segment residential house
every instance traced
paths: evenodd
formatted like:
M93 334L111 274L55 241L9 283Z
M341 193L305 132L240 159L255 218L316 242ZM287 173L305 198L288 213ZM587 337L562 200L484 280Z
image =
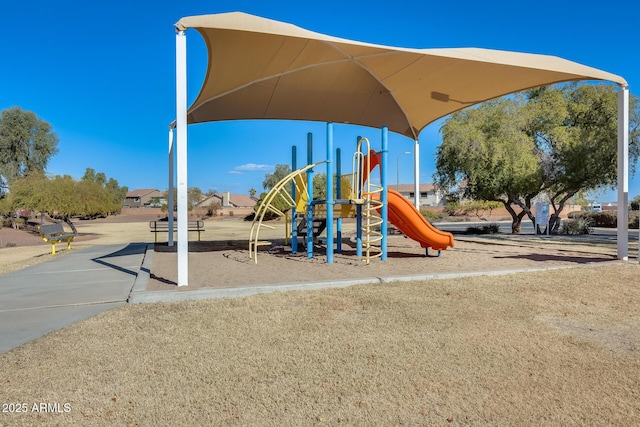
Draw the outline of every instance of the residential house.
M446 201L443 192L437 189L437 187L433 184L420 184L419 188L420 192L419 199L419 206L444 206ZM401 195L410 200L414 203L415 199L415 188L414 184L402 184L398 185L390 185L389 188L398 191Z
M221 206L222 210L243 209L253 209L256 203L255 199L247 195L239 194L232 194L228 191L223 193L215 193L199 202L193 207L198 208L207 208L213 203L217 203Z
M153 207L160 207L163 203L167 203L164 197L164 193L156 189L138 189L127 192L123 207L128 208Z

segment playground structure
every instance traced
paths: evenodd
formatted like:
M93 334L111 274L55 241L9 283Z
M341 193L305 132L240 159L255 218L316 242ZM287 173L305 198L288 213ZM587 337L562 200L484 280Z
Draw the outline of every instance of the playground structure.
M382 131L382 149L379 153L371 150L369 139L358 137L357 146L352 158L352 170L348 194L344 197L342 189L341 148L336 149L335 164L336 184L334 197L333 174L333 141L332 122L327 125L327 161L312 163L313 134L307 134L307 165L297 170L297 147L292 147L292 172L278 182L267 194L256 212L249 236L249 256L257 263L258 247L272 244L272 242L259 240L260 227L274 228L263 221L269 212L285 219L285 242L291 242L291 254L297 254L299 235L304 238L308 258L313 258L313 249L321 232L326 228L326 263L333 263L334 243L336 253L342 253L342 218L356 218L356 254L367 264L374 258L387 259L387 230L389 221L407 236L421 244L427 255L430 247L439 252L455 245L452 233L443 232L432 226L412 203L398 192L386 187L386 127ZM314 199L312 184L314 168L326 164L326 200ZM371 174L377 166L381 177L379 184L373 182ZM276 204L288 206L290 214L285 213L286 209L279 209ZM334 219L336 220L336 236L333 232Z

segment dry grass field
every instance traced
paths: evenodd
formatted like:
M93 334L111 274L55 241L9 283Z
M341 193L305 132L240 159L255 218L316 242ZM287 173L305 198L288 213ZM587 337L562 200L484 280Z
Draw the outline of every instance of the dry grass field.
M267 294L233 299L129 305L81 322L0 355L0 425L132 425L386 425L640 425L640 266L632 262L531 273L359 286L349 288ZM145 226L109 224L83 230L93 239L78 242L77 247L127 238L137 242L153 239ZM46 412L36 412L42 402L51 404ZM15 412L16 404L24 405L28 412Z

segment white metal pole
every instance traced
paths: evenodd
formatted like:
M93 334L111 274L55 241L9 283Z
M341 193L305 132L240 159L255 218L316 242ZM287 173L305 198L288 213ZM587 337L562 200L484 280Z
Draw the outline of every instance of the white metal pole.
M174 193L173 195L174 188L175 176L174 171L175 153L173 141L174 141L174 125L172 124L169 129L168 165L168 241L168 246L174 246L174 235L173 231L174 219Z
M618 190L617 234L617 255L619 259L628 260L628 178L629 160L628 156L629 136L629 96L628 87L621 87L618 93L618 172L617 180Z
M188 236L187 175L187 93L186 36L184 31L177 31L176 36L176 126L177 148L177 192L178 246L177 250L178 260L178 286L188 286Z
M416 138L414 145L414 205L419 211L421 201L420 184L419 173L420 169L419 154L420 156L419 146L419 142Z

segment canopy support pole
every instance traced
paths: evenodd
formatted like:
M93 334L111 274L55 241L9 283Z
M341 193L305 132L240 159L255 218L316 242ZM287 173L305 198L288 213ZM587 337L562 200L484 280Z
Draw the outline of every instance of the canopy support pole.
M617 163L618 172L617 180L618 188L617 236L617 258L623 260L628 260L628 186L629 152L629 96L628 87L620 87L618 94L618 165Z
M381 226L381 232L382 236L381 245L381 261L387 260L388 232L388 188L387 175L388 153L388 127L383 125L381 135L381 185L383 189L381 196L381 217L382 221Z
M415 139L414 146L414 205L419 211L421 203L420 183L419 174L420 169L419 152L419 143L418 139Z
M168 247L174 247L174 234L173 230L174 222L174 186L175 178L174 165L175 161L174 138L174 132L175 124L171 124L169 128L168 160Z
M295 202L291 209L291 222L292 226L291 231L291 254L297 254L297 243L298 238L297 233L297 215ZM297 148L294 144L292 147L292 160L291 167L292 171L297 171ZM291 185L291 196L292 200L296 201L296 185L295 180L292 180Z
M333 123L329 122L327 125L327 139L326 154L327 158L326 169L326 248L326 262L330 264L333 263L334 257L333 214L334 205L333 184Z
M176 36L176 126L177 148L177 192L178 224L177 228L178 234L178 246L177 250L178 260L177 264L178 270L178 286L188 286L188 213L187 190L187 91L186 36L184 31L177 31Z

